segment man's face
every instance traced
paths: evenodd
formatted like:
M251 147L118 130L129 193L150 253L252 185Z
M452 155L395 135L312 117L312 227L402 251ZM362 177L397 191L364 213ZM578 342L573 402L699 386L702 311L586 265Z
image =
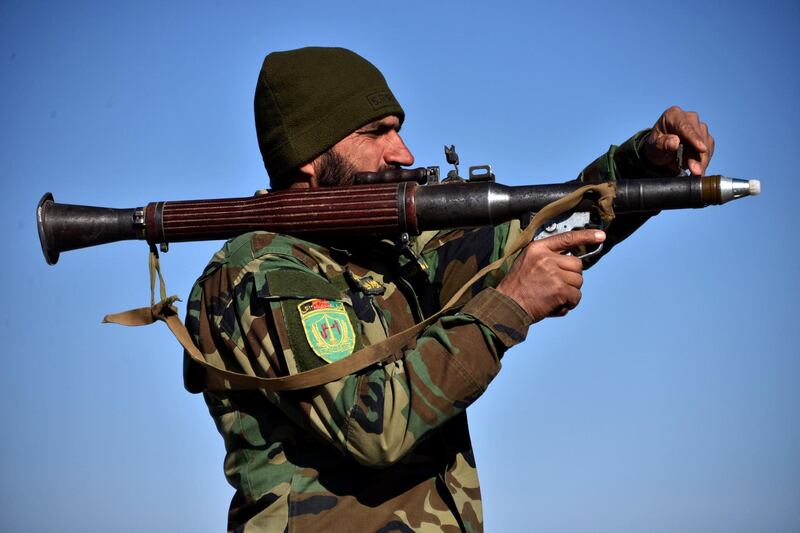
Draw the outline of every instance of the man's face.
M385 170L392 167L412 165L415 159L399 135L400 121L396 116L388 116L363 126L334 145L333 150L343 157L360 172Z
M345 186L353 184L354 175L358 172L371 172L384 170L395 167L411 165L415 159L399 135L400 121L396 116L389 116L367 124L350 134L312 161L300 167L300 172L308 177L308 180L296 180L290 187L313 187Z
M396 116L388 116L363 126L340 141L320 156L311 164L316 178L311 186L323 186L350 185L356 172L378 171L400 166L413 164L414 158L399 135L400 121Z

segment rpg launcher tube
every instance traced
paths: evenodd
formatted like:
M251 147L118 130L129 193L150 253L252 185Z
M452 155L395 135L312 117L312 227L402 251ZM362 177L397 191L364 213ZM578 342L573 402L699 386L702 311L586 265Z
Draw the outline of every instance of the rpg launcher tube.
M415 230L421 231L445 228L493 225L519 217L528 212L535 212L586 184L582 182L569 182L561 184L510 186L489 182L472 184L419 188L415 195ZM702 208L711 205L719 205L746 196L760 194L760 182L756 180L745 180L716 175L666 178L653 178L617 181L617 192L613 205L616 214L653 212L670 209ZM589 197L576 207L574 211L585 211L590 209L592 201ZM458 187L465 187L465 191L457 193Z
M415 235L427 230L484 226L498 224L540 209L584 184L580 182L522 186L506 186L492 182L458 183L447 185L420 185L414 181L311 189L287 189L253 197L205 200L153 202L144 207L117 209L56 203L51 193L44 194L37 207L37 222L43 253L48 264L57 263L60 252L123 240L141 239L151 244L207 240L228 239L249 231L262 230L313 238L366 236L389 237L405 233ZM699 208L723 203L760 192L759 181L715 176L617 180L617 195L613 205L616 213L652 212L667 209ZM586 210L591 207L591 199L587 199L575 209Z

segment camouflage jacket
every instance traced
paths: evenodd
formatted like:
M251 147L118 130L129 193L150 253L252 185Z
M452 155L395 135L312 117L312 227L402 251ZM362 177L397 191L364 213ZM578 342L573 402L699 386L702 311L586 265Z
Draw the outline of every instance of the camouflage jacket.
M225 475L236 491L229 510L229 531L483 531L479 484L467 426L466 408L481 395L500 368L502 353L525 339L531 319L514 301L493 289L505 273L499 269L476 285L463 308L448 314L424 330L398 361L374 366L321 387L303 391L276 393L257 391L204 393L209 410L226 444ZM265 232L248 233L228 242L211 260L191 292L186 323L204 357L219 367L264 377L294 374L332 362L401 331L437 311L478 269L498 258L521 229L516 220L499 226L425 234L411 243L410 252L386 241L315 243ZM584 170L579 179L593 180L647 174L636 152L644 131L618 148L614 147ZM204 370L186 360L186 388L195 393L204 390ZM645 219L619 220L619 241Z

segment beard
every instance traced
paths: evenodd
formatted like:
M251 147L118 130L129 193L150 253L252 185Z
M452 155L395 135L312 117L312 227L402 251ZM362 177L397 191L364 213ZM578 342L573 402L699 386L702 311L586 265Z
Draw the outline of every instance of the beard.
M319 157L314 163L315 169L320 187L347 186L354 185L356 174L365 170L359 169L354 163L333 148L331 148L319 156ZM400 168L400 165L390 165L382 164L376 171L381 172L393 168Z
M321 155L315 163L319 184L321 187L344 186L352 185L355 179L355 175L358 171L355 165L335 150L329 149Z

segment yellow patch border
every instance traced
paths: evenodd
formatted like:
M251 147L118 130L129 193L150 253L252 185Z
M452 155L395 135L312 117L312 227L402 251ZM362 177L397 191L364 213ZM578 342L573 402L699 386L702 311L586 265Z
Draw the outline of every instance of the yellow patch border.
M314 353L327 362L331 363L341 360L353 353L356 340L355 331L342 301L312 298L299 303L297 307L304 333L309 345Z

